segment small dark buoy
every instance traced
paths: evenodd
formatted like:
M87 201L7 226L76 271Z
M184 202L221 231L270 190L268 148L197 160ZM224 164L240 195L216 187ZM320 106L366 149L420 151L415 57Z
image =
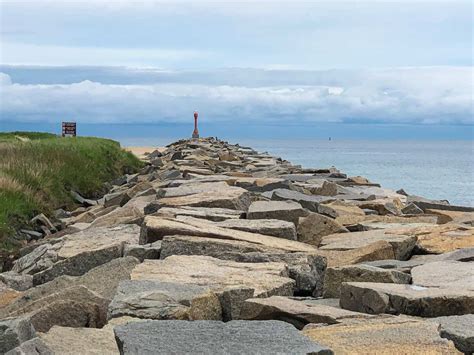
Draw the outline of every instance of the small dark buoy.
M329 141L331 141L331 137L329 137Z

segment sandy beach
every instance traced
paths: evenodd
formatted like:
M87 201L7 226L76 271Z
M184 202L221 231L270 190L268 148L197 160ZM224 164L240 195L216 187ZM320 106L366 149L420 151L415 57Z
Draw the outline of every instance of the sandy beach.
M159 147L145 146L140 147L136 146L131 146L133 147L124 147L124 149L131 152L140 159L142 160L146 160L147 158L147 153L151 153L155 150L163 151L167 148L163 147Z

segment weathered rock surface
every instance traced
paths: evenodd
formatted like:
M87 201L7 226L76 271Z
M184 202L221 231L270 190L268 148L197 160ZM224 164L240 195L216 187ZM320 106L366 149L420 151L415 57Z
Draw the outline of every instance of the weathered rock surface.
M65 275L59 277L51 281L28 290L23 295L12 302L6 307L0 307L0 316L5 312L10 313L16 313L24 309L29 309L34 308L34 304L44 298L55 295L59 292L59 297L69 297L62 293L67 289L74 286L83 286L106 300L111 300L120 281L130 279L130 274L132 270L139 262L136 258L128 257L115 259L95 268L83 275L78 277L73 277Z
M370 231L349 233L341 233L324 236L321 241L321 250L350 250L366 246L378 241L386 241L392 246L395 259L401 260L405 260L409 258L417 240L415 236L400 234L392 234L383 230L374 230Z
M120 206L120 207L127 203L130 199L130 196L124 191L122 192L117 192L108 194L104 196L104 206L105 208L113 206Z
M146 260L141 264L137 265L133 271L131 277L132 280L158 280L164 282L172 282L197 285L210 287L214 290L222 290L229 287L245 287L254 289L254 296L261 297L275 295L292 295L293 291L294 281L288 278L288 273L286 265L282 263L271 262L265 263L241 263L232 261L222 260L205 256L171 256L163 260Z
M447 203L439 203L432 201L428 201L425 199L420 199L415 197L417 196L409 196L408 199L409 202L412 202L425 211L425 210L430 209L434 209L450 211L470 212L474 212L474 207L462 206L451 205Z
M204 319L205 320L222 320L222 311L219 297L207 287L190 284L171 283L146 280L134 280L132 281L125 281L121 283L113 300L109 306L109 318L129 316L148 319L169 319L192 320Z
M276 178L264 178L242 177L236 178L231 178L227 180L227 183L233 186L241 187L249 191L256 192L260 192L271 191L275 189L283 188L287 189L291 187L291 183L287 180Z
M474 227L465 227L454 225L442 225L442 226L419 228L412 232L418 237L417 247L422 253L435 254L439 254L448 252L463 248L472 248L474 245Z
M440 337L436 325L432 323L401 317L387 317L364 320L355 320L325 327L308 327L302 333L313 340L332 349L337 354L356 354L360 355L371 354L458 354L452 342Z
M1 317L26 316L37 331L47 331L52 325L58 325L76 327L100 327L105 324L107 307L108 301L83 286L72 286L33 301L25 298L20 302L14 303L1 310Z
M20 292L10 288L2 282L0 282L0 309L6 306L22 295L22 292Z
M145 259L159 259L161 251L161 241L155 241L157 242L147 244L139 245L126 245L124 249L124 256L132 256L136 258L141 261Z
M24 273L33 275L33 281L34 285L41 284L62 275L67 275L78 276L83 274L93 268L108 262L123 255L123 251L125 244L138 244L139 234L140 227L133 225L121 225L116 227L108 228L103 227L90 229L62 237L55 245L47 244L41 245L32 252L17 260L14 266L13 271L20 273Z
M431 287L449 288L453 287L460 288L465 288L474 291L474 262L443 261L432 262L417 266L412 269L411 272L413 283L420 286Z
M410 283L411 278L410 275L405 273L394 270L388 270L376 267L365 265L349 265L351 266L346 266L331 268L327 268L325 272L323 297L328 298L339 298L341 285L344 282L368 282L391 283L406 284Z
M302 335L291 325L283 322L275 321L234 321L226 323L215 321L149 321L132 323L114 328L115 335L121 354L155 354L157 349L164 353L170 353L189 354L193 353L212 354L285 353L302 354L333 354L330 349L321 346Z
M358 312L362 312L372 314L385 313L398 314L400 313L415 316L428 317L435 317L449 315L459 315L471 313L474 306L474 291L463 288L458 288L452 287L444 289L440 288L430 288L414 285L410 285L382 283L356 282L342 283L341 290L340 304L342 308Z
M19 291L23 291L33 287L33 276L26 274L21 274L14 272L5 272L0 274L0 281L7 285L9 287L15 290Z
M292 222L297 226L299 217L307 216L308 212L298 203L293 201L254 201L250 206L248 210L247 217L249 219L277 219Z
M315 248L306 244L291 240L242 231L219 227L214 223L204 220L184 216L177 219L173 219L151 216L147 216L144 221L140 237L140 244L153 242L157 240L161 240L164 236L173 235L182 235L223 239L238 240L287 251L292 252L310 252L315 251Z
M474 220L474 212L468 212L450 211L434 209L426 209L426 213L436 215L438 218L438 224L443 224L447 223L452 222L460 224L465 224L473 226Z
M201 218L217 222L224 221L230 219L238 219L242 218L245 212L244 211L228 209L218 208L194 207L188 207L184 206L179 208L163 207L158 210L158 214L166 215L175 217L178 216L188 216L197 218Z
M190 195L175 197L166 197L158 200L158 206L167 207L174 207L193 206L198 207L221 208L239 210L247 210L251 202L250 194L247 190L237 187L226 186L227 187L216 190L198 193Z
M303 207L313 212L318 212L318 207L320 203L329 201L334 200L334 198L312 195L305 194L297 191L285 189L277 189L268 193L269 197L273 200L278 201L294 201L298 203Z
M293 240L297 240L296 233L296 229L294 224L290 222L281 220L273 219L259 219L255 220L243 219L231 219L217 223L217 226L225 228L240 230L255 233Z
M36 333L34 328L30 321L27 317L21 317L17 318L11 318L0 320L0 353L5 353L15 348L24 342L35 337Z
M319 249L317 253L327 258L327 266L334 267L361 263L363 262L380 260L391 259L395 257L393 246L387 241L383 240L380 240L357 248L345 250L327 250Z
M284 321L293 324L296 328L301 329L308 323L313 323L334 324L339 323L339 320L347 318L367 318L372 316L362 313L353 312L334 307L307 302L303 300L297 300L285 297L277 296L273 296L269 298L254 298L245 300L241 314L241 319L254 320L269 320L271 319Z
M474 314L465 314L467 315L455 316L449 316L434 318L430 318L429 320L440 324L439 330L441 337L452 341L458 350L466 354L470 354L474 353Z
M161 257L163 259L172 255L205 255L226 260L232 260L240 262L284 262L288 267L289 277L296 281L295 292L298 294L312 294L316 296L321 294L322 290L322 280L326 266L326 260L322 257L318 255L307 253L289 253L246 242L205 238L198 238L187 236L170 236L163 239Z
M112 227L117 226L123 224L140 224L144 216L144 207L156 198L152 196L141 196L131 200L121 208L117 208L109 212L94 219L90 225L90 228L97 227Z
M298 233L298 241L310 244L310 245L319 246L323 237L331 234L338 233L342 233L349 232L347 229L334 220L330 218L320 214L312 213L307 216L299 218L297 233Z
M35 337L22 343L22 344L15 348L7 352L5 355L54 355L54 353L39 337Z
M356 217L356 221L359 221L359 218L364 218L365 214L362 209L347 202L337 200L330 203L326 203L319 206L318 211L319 213L327 215L330 217L335 218L337 222L344 225L347 224L351 224L356 223L352 220Z
M400 234L409 234L417 237L416 249L418 254L439 254L454 251L463 248L472 248L474 245L474 227L470 227L465 225L449 224L445 224L443 225L439 225L425 226L413 228L406 228L389 230L391 233Z
M164 188L159 190L157 194L159 198L165 197L169 198L174 197L179 197L202 193L207 192L212 192L216 191L217 193L223 190L227 190L230 186L224 181L208 182L204 182L200 181L193 183L191 179L190 182L185 184L182 184L177 187Z
M46 333L40 333L39 336L42 341L54 354L73 354L96 355L107 355L118 354L119 350L112 331L99 329L87 328L77 328L54 326Z

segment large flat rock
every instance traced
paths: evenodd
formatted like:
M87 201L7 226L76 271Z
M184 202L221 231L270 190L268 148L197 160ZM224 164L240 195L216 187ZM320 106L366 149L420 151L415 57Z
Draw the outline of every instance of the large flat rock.
M308 211L305 210L299 203L292 201L254 201L250 206L248 210L247 217L249 219L277 219L292 222L297 226L299 217L302 217L308 215Z
M308 327L302 332L315 341L331 348L337 354L354 354L363 355L370 354L374 355L385 354L458 354L452 342L441 338L438 333L437 325L430 322L420 321L403 317L390 317L367 320L355 320L325 327Z
M447 211L443 210L433 209L426 209L426 213L436 215L438 218L438 223L441 224L452 222L456 223L460 223L467 224L473 226L474 220L474 212Z
M36 333L34 328L30 321L27 317L20 317L16 318L7 318L0 320L0 353L4 354L9 351L17 347L22 343L26 341L35 337Z
M388 270L376 267L364 265L351 265L347 266L337 267L332 268L332 267L326 269L324 279L324 290L323 294L325 298L339 298L341 285L344 282L368 282L391 283L395 283L406 284L410 283L411 278L410 275L405 273L394 270Z
M217 226L225 228L234 229L239 230L282 238L292 240L296 240L296 229L294 224L290 222L281 220L273 219L259 219L255 220L247 219L231 219L217 223Z
M410 260L403 261L397 260L381 260L370 262L365 262L362 264L389 269L396 269L400 271L406 272L410 272L414 267L430 263L444 261L455 261L470 262L474 261L474 248L466 248L460 249L450 252L441 254L435 254L417 255L413 256Z
M408 228L394 229L389 232L397 234L413 235L417 237L417 243L416 248L420 254L439 254L453 251L464 248L470 248L474 247L474 227L464 225L452 224L425 226L414 228Z
M328 250L318 249L317 254L324 256L327 260L328 267L334 267L355 264L372 261L394 259L395 255L393 246L388 241L380 240L357 248L346 250Z
M22 295L3 307L0 304L0 315L8 313L16 313L26 309L27 311L34 308L34 305L42 299L56 294L73 286L84 286L90 291L104 299L110 301L113 297L120 281L130 279L130 274L132 270L139 262L136 258L130 257L121 258L115 259L110 262L92 269L87 273L79 277L61 276L51 281L25 291ZM65 293L60 297L68 297Z
M274 262L260 263L242 263L218 259L206 256L171 256L163 260L147 260L136 266L131 275L131 280L154 280L158 281L206 286L214 290L221 291L229 287L239 288L244 287L254 289L254 297L262 297L276 295L293 295L294 281L288 277L288 272L286 264Z
M269 191L280 188L288 188L292 185L288 180L277 178L265 178L243 177L233 177L229 179L228 178L227 183L231 185L240 187L253 192L262 192Z
M251 202L250 194L247 190L237 187L228 186L217 190L202 192L190 195L174 197L165 197L158 200L158 206L176 207L191 206L199 207L222 208L238 210L247 210Z
M221 304L217 295L210 291L209 287L190 284L173 283L145 280L132 280L128 281L123 281L119 286L116 294L109 306L109 318L113 318L127 316L148 319L168 319L197 320L201 319L208 320L222 320L222 315Z
M242 218L245 212L243 211L228 209L218 208L196 207L190 207L184 206L179 208L163 207L158 210L158 213L164 215L169 215L174 217L179 216L188 216L197 218L201 218L217 222L224 221L230 219L238 219Z
M24 354L33 355L55 355L52 351L39 337L35 337L22 343L22 344L4 354L7 355L26 355Z
M407 260L410 256L412 251L415 246L417 239L415 236L400 234L392 234L383 230L373 230L369 231L348 233L340 233L324 236L321 241L320 250L349 250L363 247L378 241L386 241L392 246L395 258L399 260Z
M40 333L39 337L50 350L54 354L72 354L95 355L109 355L118 354L119 350L112 331L103 329L85 328L78 328L54 326L46 333Z
M171 198L172 197L179 197L191 195L200 193L209 192L214 192L218 193L223 190L228 190L229 186L225 181L209 182L195 182L194 183L192 179L189 183L181 185L177 187L166 188L158 190L158 196L161 197Z
M234 260L235 258L244 257L244 254L251 253L277 253L281 251L279 249L264 247L266 246L253 243L237 240L221 239L201 237L181 235L171 235L163 238L161 242L162 247L160 255L161 260L173 255L205 255L226 260Z
M467 315L455 316L449 316L433 318L428 320L441 324L439 329L441 337L448 339L454 342L454 344L458 350L466 354L470 354L474 353L474 314L465 314Z
M107 301L83 286L74 286L63 290L58 290L58 292L29 303L20 308L10 307L1 310L1 317L27 317L37 331L46 331L54 325L58 325L76 327L100 327L105 324L106 316Z
M323 236L330 235L336 233L342 233L349 232L347 229L333 219L317 213L312 213L307 216L299 218L297 233L298 231L298 240L302 242L310 244L315 246L319 246Z
M349 311L334 307L294 299L286 297L277 296L273 296L269 298L254 298L245 300L241 314L242 319L253 320L267 320L271 319L284 321L294 325L296 328L301 329L308 323L313 323L334 324L339 323L340 320L348 318L368 318L372 316L366 314Z
M36 285L44 283L62 275L66 275L77 276L82 275L93 268L108 262L123 255L124 246L127 244L138 244L140 231L140 227L133 225L120 225L115 227L104 227L92 228L62 237L54 244L44 244L35 249L30 253L16 260L13 271L20 273L24 273L33 275L33 283Z
M201 237L224 239L243 241L260 245L267 247L293 252L309 252L317 250L309 245L295 241L254 233L220 227L213 223L208 221L184 216L176 220L161 217L151 216L147 216L144 221L141 232L140 241L143 244L153 242L161 239L165 236L174 235L183 235Z
M428 317L434 317L450 315L459 315L471 313L474 308L474 291L463 288L430 288L414 285L393 284L387 283L353 282L342 283L341 290L340 304L342 308L354 311L372 314L385 313L398 314L400 313L415 316Z
M0 282L0 309L1 309L13 302L20 297L23 293L10 288L2 282Z
M413 203L417 205L417 206L425 211L428 209L435 209L449 211L470 212L474 212L474 207L452 205L444 203L437 203L434 201L429 201L423 200L410 199L411 195L408 199L408 201L413 200Z
M474 262L442 261L438 262L433 262L414 267L411 271L413 280L413 284L429 287L433 287L450 288L450 287L465 288L474 291Z
M173 255L205 255L226 260L232 260L240 262L258 263L263 262L284 262L288 267L289 277L295 280L296 284L295 289L295 293L303 295L310 295L319 296L322 292L322 280L326 266L326 261L324 257L315 254L307 253L289 253L276 249L268 248L256 244L239 241L187 236L168 236L163 239L162 243L161 260Z
M147 321L132 323L122 326L118 326L114 328L115 335L121 354L155 354L159 352L163 354L271 354L281 353L302 354L332 354L332 351L313 342L298 332L292 325L277 321L233 321L225 323L214 321Z
M334 197L330 197L305 194L297 191L286 189L277 189L267 193L273 201L294 201L300 204L305 208L313 212L318 212L318 206L323 202L334 201Z
M99 227L109 227L116 226L120 224L139 224L144 216L144 210L147 205L152 201L156 200L156 196L148 195L146 196L140 196L132 199L126 203L123 207L115 209L105 214L101 215L94 219L91 223L90 228Z

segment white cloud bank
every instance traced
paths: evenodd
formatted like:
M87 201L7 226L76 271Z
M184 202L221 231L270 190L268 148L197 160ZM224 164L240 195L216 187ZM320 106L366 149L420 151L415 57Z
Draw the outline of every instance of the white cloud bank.
M13 83L8 74L0 73L0 121L54 121L69 119L91 123L116 122L120 123L171 122L187 122L193 110L199 110L203 119L209 122L237 120L241 122L263 123L333 122L367 122L437 124L473 124L473 108L472 67L434 67L430 68L404 68L364 71L358 75L347 76L347 72L332 71L313 85L276 85L272 86L238 85L220 85L188 83L112 84L103 84L86 80L78 83L55 85ZM274 71L275 76L279 76L279 71ZM288 70L283 74L288 77Z

